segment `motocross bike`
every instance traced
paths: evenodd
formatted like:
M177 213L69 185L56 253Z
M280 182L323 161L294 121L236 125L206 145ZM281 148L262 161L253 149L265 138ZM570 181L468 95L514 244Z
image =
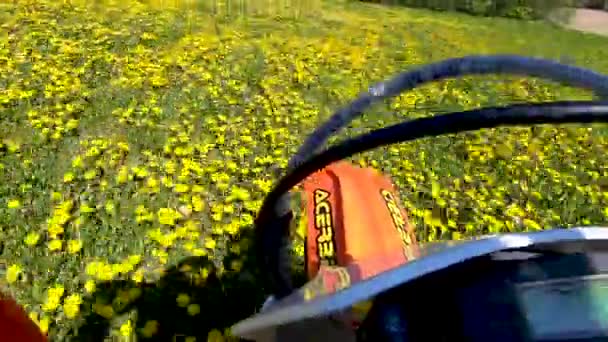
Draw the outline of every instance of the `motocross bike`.
M260 267L266 272L265 287L272 294L259 312L232 327L233 334L242 338L262 341L608 341L608 229L597 227L578 227L496 235L425 245L419 243L391 180L373 169L357 167L342 159L380 146L447 134L505 126L578 123L608 123L608 77L588 70L548 60L507 55L456 58L424 66L376 85L339 111L312 133L289 162L287 173L267 196L256 219L256 245ZM410 120L349 139L323 151L318 151L331 135L344 127L374 103L392 97L426 83L460 75L508 74L541 78L593 91L600 100L517 104L504 107L486 108ZM293 215L290 198L296 185L301 187L305 202L306 227L305 249L306 271L309 281L297 290L292 283L289 248Z

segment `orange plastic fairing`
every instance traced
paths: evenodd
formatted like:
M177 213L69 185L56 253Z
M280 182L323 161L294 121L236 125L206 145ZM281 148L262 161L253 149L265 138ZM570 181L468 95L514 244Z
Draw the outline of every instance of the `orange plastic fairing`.
M309 279L315 276L322 265L335 265L344 266L356 262L359 266L361 278L366 278L407 262L417 250L417 242L412 228L408 220L406 211L400 206L394 187L390 179L371 168L359 168L347 162L337 162L308 177L302 185L306 197L307 233L307 270Z

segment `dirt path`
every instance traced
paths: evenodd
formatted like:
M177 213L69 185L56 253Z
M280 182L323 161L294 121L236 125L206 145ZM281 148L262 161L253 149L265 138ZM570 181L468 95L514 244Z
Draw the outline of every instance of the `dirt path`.
M553 18L551 20L564 27L575 30L592 33L608 36L608 12L604 11L585 9L576 9L569 21L570 22L565 23L561 20Z

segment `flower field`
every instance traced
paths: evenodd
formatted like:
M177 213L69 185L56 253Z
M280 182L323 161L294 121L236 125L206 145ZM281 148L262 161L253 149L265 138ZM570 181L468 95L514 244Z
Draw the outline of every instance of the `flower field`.
M251 226L257 210L292 153L315 126L371 84L418 65L447 58L480 53L512 53L559 59L608 74L608 39L559 29L540 23L471 17L353 3L307 3L290 12L238 15L238 8L222 7L211 10L189 1L189 8L160 6L158 2L108 1L99 2L19 1L0 5L0 289L14 296L52 339L96 340L103 334L126 340L145 339L198 341L231 339L223 334L228 326L254 312L264 299L254 261L249 257ZM501 128L391 146L355 157L352 162L377 168L394 178L421 240L458 239L481 234L605 223L608 217L608 130L605 126L572 126L524 128ZM588 93L539 80L496 76L450 80L427 85L374 108L331 141L410 118L512 102L592 98Z

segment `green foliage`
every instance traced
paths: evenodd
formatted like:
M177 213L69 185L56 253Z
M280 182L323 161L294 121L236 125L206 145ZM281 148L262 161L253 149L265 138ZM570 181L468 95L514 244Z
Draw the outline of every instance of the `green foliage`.
M266 295L251 247L253 218L293 152L317 124L375 82L429 62L463 55L508 53L557 59L567 55L572 62L608 74L608 39L561 30L541 22L495 20L410 9L350 3L344 6L326 2L324 8L292 13L288 21L287 12L232 17L218 5L218 11L162 8L145 2L119 0L79 1L36 0L0 3L0 221L0 290L14 296L51 340L99 341L108 333L112 341L198 341L219 341L226 328L256 311ZM482 234L532 230L560 226L605 224L608 219L608 133L605 125L561 127L501 128L399 144L357 156L351 161L378 169L392 178L421 242L465 238ZM589 99L588 93L533 78L475 77L432 83L374 107L333 140L338 140L405 120L444 112L527 101ZM487 11L480 1L476 11Z
M387 2L396 5L402 5L410 7L426 8L434 10L445 11L456 11L481 16L504 17L522 19L538 19L542 18L553 9L570 5L571 0L396 0ZM366 2L387 3L386 1L371 0Z

